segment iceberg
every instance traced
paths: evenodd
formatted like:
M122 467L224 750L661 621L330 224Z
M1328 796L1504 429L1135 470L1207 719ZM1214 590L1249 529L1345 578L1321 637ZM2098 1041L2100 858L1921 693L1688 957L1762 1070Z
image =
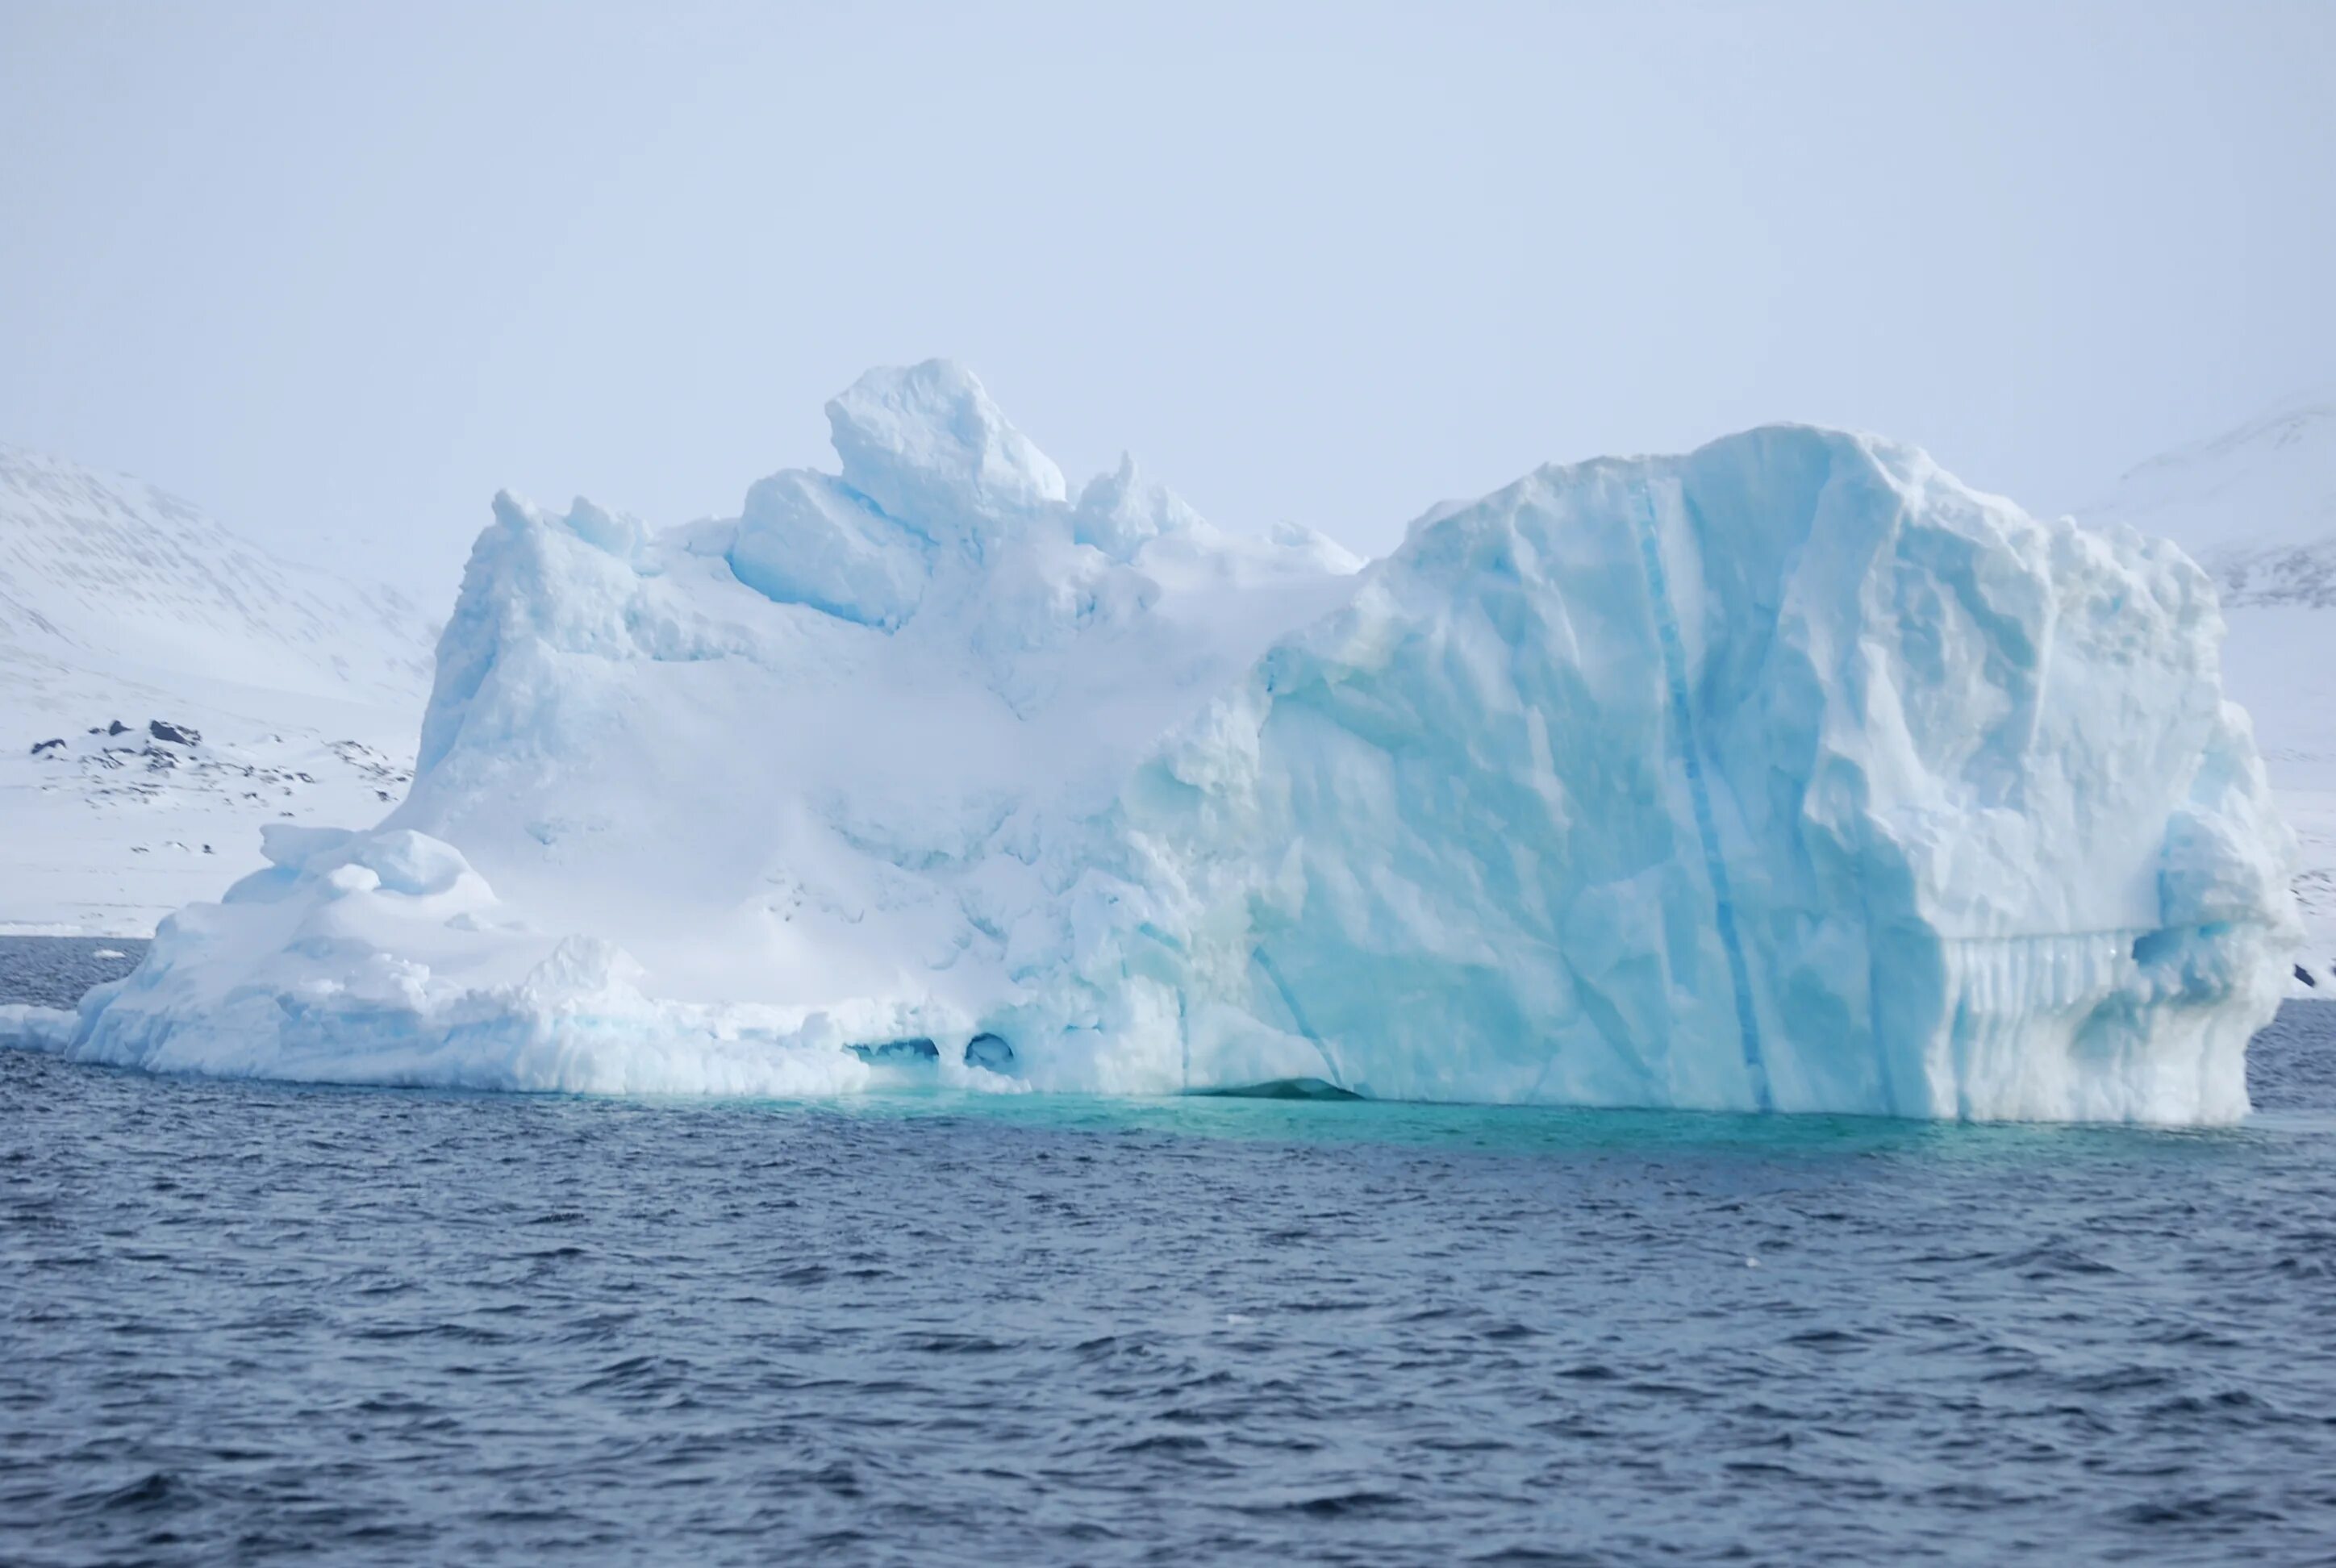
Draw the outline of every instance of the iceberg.
M754 484L737 516L658 531L579 501L562 515L500 496L443 638L412 791L372 830L269 829L265 870L166 920L136 973L17 1033L92 1061L310 1079L634 1093L822 1094L924 1076L970 1086L1152 1095L1259 1087L1389 1097L1997 1118L2219 1122L2245 1115L2245 1043L2277 1007L2295 933L2292 857L2243 713L2221 696L2214 590L2180 550L2130 531L2033 519L1894 443L1802 426L1765 427L1677 456L1547 467L1475 503L1437 509L1369 567L1306 529L1255 539L1218 531L1129 461L1076 491L959 366L873 371L828 406L840 472L786 472Z

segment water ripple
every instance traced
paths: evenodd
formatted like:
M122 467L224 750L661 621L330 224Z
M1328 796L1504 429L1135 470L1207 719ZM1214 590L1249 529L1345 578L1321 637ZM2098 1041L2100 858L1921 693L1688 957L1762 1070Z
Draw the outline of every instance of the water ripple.
M2256 1050L2258 1121L2207 1135L1215 1100L1147 1104L911 1097L819 1106L647 1103L319 1089L137 1076L0 1051L0 1555L12 1563L262 1562L1415 1563L2329 1561L2336 1530L2336 1037L2335 1008L2290 1014Z

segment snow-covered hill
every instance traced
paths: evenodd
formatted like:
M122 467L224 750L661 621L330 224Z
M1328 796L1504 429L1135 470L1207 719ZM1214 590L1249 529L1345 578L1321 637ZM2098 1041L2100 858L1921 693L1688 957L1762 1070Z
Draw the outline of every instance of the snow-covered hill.
M162 915L258 863L259 825L271 820L361 820L403 791L429 676L432 628L421 610L397 595L280 560L231 533L193 506L137 480L96 472L54 457L0 443L0 929L58 929L139 935Z
M2248 710L2281 806L2302 843L2300 896L2308 932L2304 962L2322 996L2336 989L2336 390L2288 399L2221 435L2157 456L2130 470L2098 500L2077 510L2087 522L2119 521L2175 541L2207 570L2217 584L2228 628L2223 658L2226 692Z
M2146 461L2127 472L2107 494L2078 511L2087 518L2114 518L2180 544L2214 577L2225 609L2278 605L2336 609L2336 393L2290 398L2231 431Z

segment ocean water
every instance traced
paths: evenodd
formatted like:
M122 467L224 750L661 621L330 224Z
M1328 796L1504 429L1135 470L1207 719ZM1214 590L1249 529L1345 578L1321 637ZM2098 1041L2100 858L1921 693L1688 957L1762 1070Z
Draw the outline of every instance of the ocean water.
M0 1562L962 1563L2327 1562L2336 1557L2336 1007L2304 1004L2257 1045L2253 1124L2197 1133L1203 1099L1157 1103L909 1095L825 1105L663 1103L336 1089L145 1076L0 1050Z
M0 1003L26 1003L51 1008L71 1008L89 988L130 974L150 944L146 939L65 937L30 937L0 934Z

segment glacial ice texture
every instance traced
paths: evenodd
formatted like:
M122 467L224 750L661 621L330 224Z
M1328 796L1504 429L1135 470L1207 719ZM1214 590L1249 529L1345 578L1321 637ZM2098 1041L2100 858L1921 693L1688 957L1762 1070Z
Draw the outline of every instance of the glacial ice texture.
M2214 599L2202 575L2172 547L2034 520L1965 489L1911 448L1809 429L1777 427L1722 440L1688 457L1552 468L1416 531L1342 611L1281 641L1199 721L1141 766L1111 814L1114 855L1086 879L1072 997L1052 996L1008 1031L1040 1041L1057 1019L1114 1039L1113 1070L1140 1059L1181 1083L1316 1077L1371 1096L1988 1117L2224 1120L2244 1114L2244 1043L2275 1008L2292 928L2287 845L2241 715L2218 694Z
M2213 589L2172 546L2042 521L1964 488L1912 448L1809 428L1763 428L1685 456L1545 468L1484 501L1423 518L1397 553L1368 569L1302 529L1260 541L1219 532L1128 462L1076 493L961 369L939 363L869 375L829 406L842 473L786 472L754 485L740 517L656 532L580 502L562 517L500 498L443 638L413 794L373 831L271 833L268 870L170 920L135 975L27 1031L78 1056L156 1066L339 1079L634 1092L823 1093L924 1074L973 1086L1163 1093L1299 1080L1379 1096L1999 1117L2221 1121L2245 1114L2244 1045L2276 1006L2293 931L2290 855L2242 714L2221 698Z

